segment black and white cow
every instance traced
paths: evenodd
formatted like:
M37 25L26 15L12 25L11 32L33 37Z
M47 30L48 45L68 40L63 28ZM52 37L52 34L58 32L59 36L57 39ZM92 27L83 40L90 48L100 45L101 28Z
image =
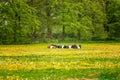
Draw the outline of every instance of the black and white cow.
M81 45L77 45L75 44L70 46L72 47L70 48L77 49L81 49Z
M72 49L70 48L75 49L81 49L81 45L75 45L77 44L70 45L66 46L68 45L61 45L63 46L59 45L51 44L53 45L48 46L48 48L63 48L68 49L66 48Z

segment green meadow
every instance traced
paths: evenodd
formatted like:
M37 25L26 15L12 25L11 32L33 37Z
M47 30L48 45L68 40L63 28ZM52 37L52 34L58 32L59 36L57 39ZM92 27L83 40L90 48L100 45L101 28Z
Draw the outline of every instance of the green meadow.
M82 43L82 49L48 49L47 46L51 45L49 44L42 44L24 45L0 45L0 80L120 80L120 43ZM68 45L71 43L67 44Z

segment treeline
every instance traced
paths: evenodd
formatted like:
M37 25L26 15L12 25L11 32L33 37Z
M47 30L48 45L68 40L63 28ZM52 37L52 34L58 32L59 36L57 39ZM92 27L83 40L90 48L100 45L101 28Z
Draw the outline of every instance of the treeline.
M72 41L77 40L75 41L88 40L120 40L120 0L0 0L0 44L7 44L34 43L45 42L58 41L56 42L63 41Z

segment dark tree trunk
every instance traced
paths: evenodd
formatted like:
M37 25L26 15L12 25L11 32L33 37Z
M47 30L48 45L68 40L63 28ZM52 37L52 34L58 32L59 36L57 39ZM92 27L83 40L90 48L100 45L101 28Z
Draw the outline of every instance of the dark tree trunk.
M50 22L50 14L49 10L45 11L47 12L47 38L51 39L52 37L52 28Z
M65 38L65 26L63 25L62 30L62 34L64 40Z
M77 32L78 31L77 35L77 39L80 40L81 38L80 30L78 28Z
M38 35L36 29L37 28L33 28L32 26L31 31L32 31L31 36L31 41L33 42L37 39ZM35 3L34 0L30 0L29 2L30 6L35 7ZM33 13L33 12L32 11L32 13Z
M46 11L47 21L46 19L47 23L47 38L50 39L52 38L52 29L50 21L52 20L50 19L51 13L50 12L51 8L50 7L46 7ZM50 5L49 4L49 1L47 0L46 1L46 6Z
M50 26L48 24L47 29L47 38L51 39L52 37L52 31Z
M107 8L109 4L109 1L105 1L105 5L104 12L107 14L109 13ZM104 30L107 32L109 32L109 28L107 24L109 23L107 22L105 22L104 25ZM106 16L108 19L108 15Z
M13 36L14 34L13 39L13 43L16 43L14 44L19 43L19 37L21 37L21 31L20 20L21 22L20 12L14 11L15 13L15 17L14 28L13 29L14 31ZM18 6L18 7L20 11L20 3ZM19 31L19 32L18 33L18 31Z
M109 27L106 25L104 25L104 30L107 32L109 32Z

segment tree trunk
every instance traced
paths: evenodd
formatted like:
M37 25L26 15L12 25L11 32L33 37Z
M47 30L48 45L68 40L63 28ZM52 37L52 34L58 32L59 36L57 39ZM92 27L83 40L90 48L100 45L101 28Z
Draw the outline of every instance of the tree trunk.
M65 38L65 26L63 24L62 31L63 41Z
M80 40L81 38L80 29L76 30L78 31L77 34L77 39Z
M19 14L21 13L19 12L14 11L15 13L15 17L14 26L13 31L14 29L14 33L13 36L14 34L13 39L14 42L12 43L19 43L20 41L19 42L19 37L21 37L21 30L20 23L21 19ZM20 5L18 5L19 10L20 9ZM19 33L18 31L19 29Z
M16 16L17 20L15 20L14 25L13 32L14 30L13 36L14 34L13 39L13 43L15 43L16 44L18 40L17 41L18 37L17 39L18 35L18 31L17 33L19 26L19 21L18 23L19 19L17 18L18 16L17 12L15 18Z
M50 39L52 38L52 28L50 22L50 14L49 10L45 12L47 12L47 38Z
M107 15L108 13L108 12L107 8L109 4L109 2L107 1L105 1L105 6L104 11ZM109 28L107 24L108 24L107 21L104 23L104 30L107 32L109 32ZM108 17L108 15L105 16Z
M51 16L50 13L50 7L46 7L46 11L47 21L47 38L50 39L52 38L52 29L50 21L51 21L50 16ZM46 1L46 6L50 5L49 4L49 1L47 0Z
M51 26L47 25L47 38L50 39L52 38L52 31Z

